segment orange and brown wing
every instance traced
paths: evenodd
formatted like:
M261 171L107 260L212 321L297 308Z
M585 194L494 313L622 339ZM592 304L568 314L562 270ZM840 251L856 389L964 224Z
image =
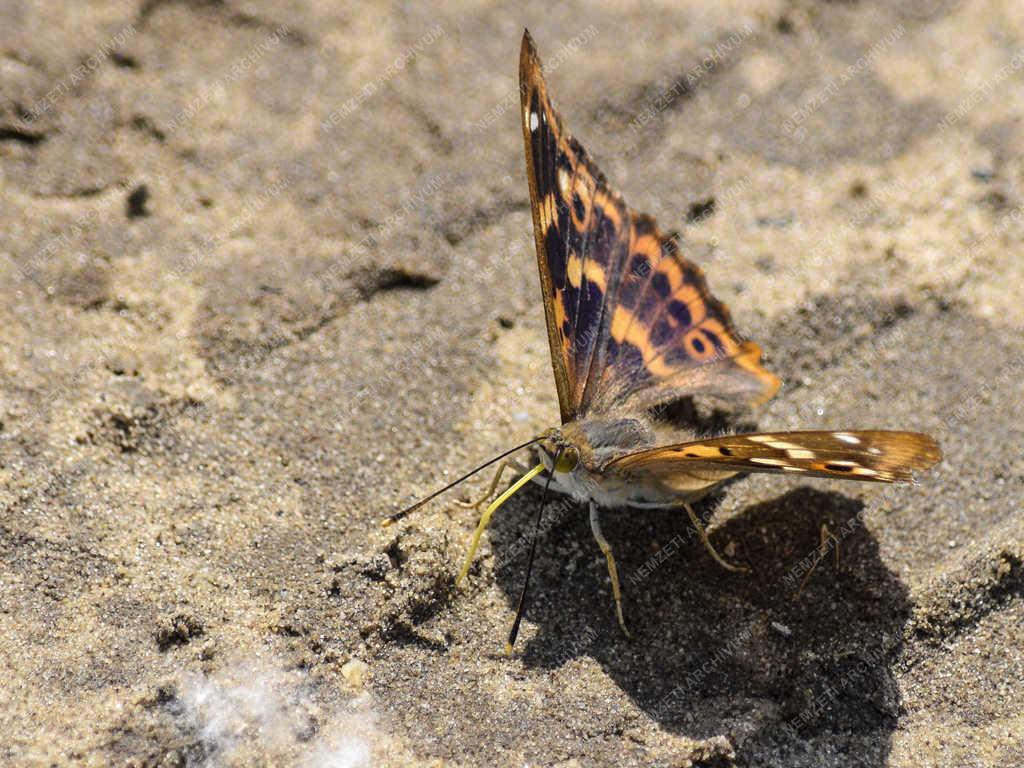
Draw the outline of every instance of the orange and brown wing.
M605 467L605 471L645 475L666 476L691 470L717 470L730 469L737 472L762 472L879 482L912 482L915 473L929 468L942 459L941 449L932 437L919 433L891 431L795 431L725 436L637 451L614 459Z
M563 423L586 414L621 408L646 408L690 394L705 393L755 405L776 392L778 380L760 365L760 348L737 334L725 306L710 295L701 270L681 256L677 241L659 230L653 218L633 211L611 187L579 142L569 134L551 102L532 38L524 33L520 62L522 121L538 260L549 338Z
M701 269L680 254L678 240L661 232L651 216L630 212L630 257L611 313L607 341L588 387L595 410L607 410L621 403L634 408L647 408L688 395L706 394L748 405L758 405L773 396L779 387L779 380L760 365L761 349L755 342L744 340L736 330L726 306L711 295Z

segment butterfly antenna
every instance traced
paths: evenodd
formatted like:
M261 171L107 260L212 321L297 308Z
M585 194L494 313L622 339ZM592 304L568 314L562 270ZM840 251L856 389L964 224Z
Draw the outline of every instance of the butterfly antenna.
M525 610L528 588L536 551L542 517L548 496L550 486L554 473L553 468L546 480L536 518L527 565L526 573L518 603L517 611L505 647L506 654L511 654L513 646L516 640ZM559 460L564 449L560 447L555 455L551 464L552 468L558 465Z
M421 499L412 505L400 511L389 516L382 521L382 526L387 527L420 508L430 501L489 466L506 457L544 439L543 434L506 451L482 464L440 489Z

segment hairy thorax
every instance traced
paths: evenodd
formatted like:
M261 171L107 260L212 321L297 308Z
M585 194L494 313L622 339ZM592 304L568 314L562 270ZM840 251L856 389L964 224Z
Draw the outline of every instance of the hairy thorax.
M541 461L551 470L555 453L560 449L565 453L575 451L579 459L570 471L553 471L552 488L583 503L593 502L602 507L670 507L697 500L734 472L676 472L664 477L647 473L640 477L616 470L608 464L624 454L669 443L693 439L694 435L683 431L658 429L646 418L633 416L623 418L586 419L566 424L539 447Z

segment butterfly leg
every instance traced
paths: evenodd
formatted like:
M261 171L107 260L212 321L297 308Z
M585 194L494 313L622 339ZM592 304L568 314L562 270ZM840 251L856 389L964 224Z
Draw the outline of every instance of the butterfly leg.
M709 539L702 523L690 504L686 503L682 506L684 506L695 528L702 543L715 561L721 566L727 570L734 572L749 572L750 569L743 566L730 564L721 557L714 548Z
M829 548L834 546L835 552L835 566L838 571L839 567L839 540L828 528L827 524L823 523L820 529L819 546L817 552L817 556L801 582L793 599L799 598L811 575L827 554Z
M610 545L604 537L601 531L596 503L590 502L590 521L593 535L602 553L606 556L608 570L611 581L618 622L627 637L632 637L625 625L622 608L621 593L616 564Z
M534 477L545 470L544 464L540 464L527 472L508 488L493 502L487 508L482 515L473 536L470 547L461 569L455 580L455 585L458 586L467 574L479 545L481 537L495 511L520 489Z
M454 501L455 505L463 508L472 509L478 509L490 500L500 482L505 470L509 468L521 473L527 471L523 465L513 460L505 460L500 463L491 483L485 493L475 501L462 502L458 500Z

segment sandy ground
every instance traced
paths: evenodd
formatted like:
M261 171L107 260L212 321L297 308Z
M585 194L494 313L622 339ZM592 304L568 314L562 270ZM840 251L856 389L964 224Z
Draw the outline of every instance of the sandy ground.
M0 7L0 761L8 765L625 766L1007 766L1024 764L1024 301L1024 6L1018 0L849 2L753 0L651 4L448 3L443 5L144 0L83 3L5 1ZM452 583L476 519L446 498L388 531L379 519L459 472L555 422L557 414L537 286L514 76L522 27L529 26L548 65L551 89L568 122L630 202L682 231L686 250L786 384L772 404L732 420L765 428L913 428L937 435L947 458L916 487L887 488L764 477L736 481L708 503L713 541L754 575L727 573L713 564L678 514L609 513L604 527L618 554L632 641L616 628L604 564L581 509L556 504L545 523L530 610L514 657L501 654L522 577L537 489L513 499L496 519L464 588ZM841 542L839 566L829 553L799 589L825 523Z

